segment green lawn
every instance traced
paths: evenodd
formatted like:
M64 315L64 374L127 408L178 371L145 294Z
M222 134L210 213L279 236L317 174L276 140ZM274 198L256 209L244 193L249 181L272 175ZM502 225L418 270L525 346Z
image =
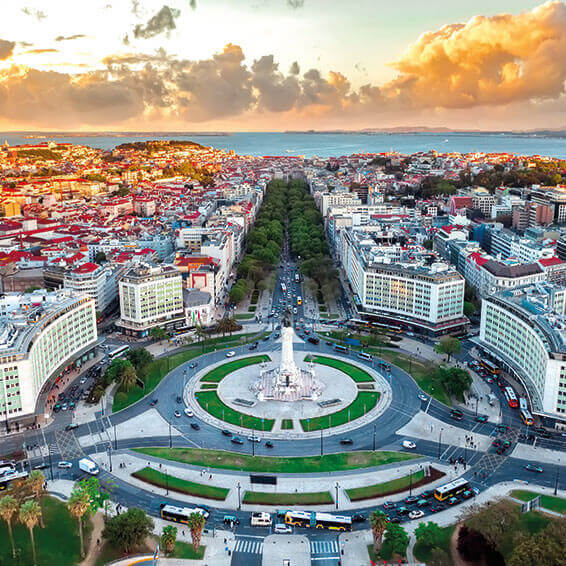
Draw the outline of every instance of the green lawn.
M410 454L395 452L382 452L360 451L309 457L273 457L255 456L218 450L214 450L190 448L175 448L147 447L133 450L139 453L159 458L210 468L272 473L314 473L355 469L362 469L411 460L418 456Z
M218 385L219 384L213 383L201 383L200 386L200 388L205 390L208 389L217 389Z
M159 358L155 360L150 364L148 374L145 380L145 390L139 387L135 387L129 391L125 391L119 390L119 394L116 395L113 404L112 411L116 412L129 406L138 401L155 389L165 375L178 366L205 353L208 353L220 348L238 344L247 341L251 338L257 335L253 333L245 333L228 337L221 337L211 338L190 347L184 350L165 357Z
M176 541L174 552L166 557L170 558L174 558L188 560L203 560L206 549L206 546L200 546L196 553L192 545L181 541Z
M260 492L246 491L242 503L262 505L317 505L330 504L334 502L330 492L317 492L285 493L278 493Z
M373 382L374 380L368 372L352 364L336 359L323 356L306 356L305 361L312 358L313 363L329 366L345 373L355 382Z
M201 382L213 382L218 383L228 374L247 366L269 361L272 359L267 355L258 355L250 357L234 360L223 364L210 371L201 378Z
M411 475L413 476L411 480L409 475L382 483L356 488L346 490L346 492L351 501L356 501L380 497L395 493L399 493L408 489L411 481L413 486L418 482L424 479L424 471L419 471Z
M416 542L413 551L414 557L420 562L429 564L432 552L435 547L431 547L426 545L421 542ZM454 524L446 527L441 528L442 536L440 543L437 547L445 551L450 558L450 540L456 527Z
M271 431L275 421L274 419L263 419L253 416L244 414L229 407L222 402L215 390L200 391L194 396L201 407L205 410L218 419L239 426L250 429L254 429L258 431Z
M80 546L77 521L69 513L64 503L49 497L43 497L41 504L46 528L35 527L34 532L38 566L74 566L80 562ZM19 549L19 558L13 559L6 523L2 520L0 524L0 565L28 566L33 564L30 538L28 529L16 520L13 520L13 530L16 549ZM85 521L85 545L87 549L91 530L90 521Z
M373 391L359 391L357 396L351 404L337 412L327 415L310 419L302 419L300 422L304 431L312 431L334 427L341 425L361 417L375 407L380 397L380 393Z
M385 349L380 350L380 357L390 363L399 367L411 375L424 392L433 397L443 404L450 406L452 405L449 396L441 383L433 379L435 364L428 362L424 362L405 354Z
M239 313L241 314L236 314L235 317L236 320L249 320L254 318L254 314L252 313Z
M150 484L164 489L168 486L169 490L185 494L204 498L224 501L229 493L229 489L212 486L189 481L169 475L149 467L144 468L132 474L132 476L140 480Z
M282 419L281 425L281 429L284 430L290 430L294 428L293 420L291 419Z
M320 313L320 318L324 319L328 319L335 320L339 318L339 316L338 314L330 313Z
M554 496L545 495L541 495L541 506L546 509L562 514L566 514L566 499ZM539 495L538 493L526 490L513 490L510 495L515 498L525 502L530 500Z

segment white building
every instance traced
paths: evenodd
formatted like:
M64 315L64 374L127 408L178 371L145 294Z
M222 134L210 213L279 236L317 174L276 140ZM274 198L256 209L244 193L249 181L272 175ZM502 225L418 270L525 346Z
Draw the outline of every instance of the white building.
M65 373L94 357L97 337L94 300L86 296L79 296L68 290L53 292L42 290L27 294L9 294L0 299L0 418L6 421L6 408L8 421L21 423L40 422L48 411L45 404L49 390Z
M159 266L141 263L126 270L119 284L120 313L121 317L117 324L125 334L140 336L146 336L152 328L160 326L165 329L172 329L184 326L183 296L182 275L174 266Z
M566 288L548 284L538 284L506 291L484 298L482 302L481 327L478 342L479 346L522 384L527 393L533 413L541 416L546 424L566 429L566 316Z

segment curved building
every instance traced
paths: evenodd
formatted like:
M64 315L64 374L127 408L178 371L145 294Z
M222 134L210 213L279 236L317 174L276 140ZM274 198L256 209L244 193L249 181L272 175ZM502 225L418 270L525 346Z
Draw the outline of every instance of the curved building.
M547 425L566 426L566 319L565 315L566 303L566 288L554 285L539 284L520 287L484 298L482 302L481 328L478 343L481 348L505 370L523 385L529 398L533 413L539 415Z
M50 292L42 290L27 294L9 294L0 299L0 418L6 421L8 427L9 422L39 422L43 416L35 414L41 411L48 391L57 380L72 368L78 367L94 356L97 342L97 333L95 313L95 302L92 298L65 290Z

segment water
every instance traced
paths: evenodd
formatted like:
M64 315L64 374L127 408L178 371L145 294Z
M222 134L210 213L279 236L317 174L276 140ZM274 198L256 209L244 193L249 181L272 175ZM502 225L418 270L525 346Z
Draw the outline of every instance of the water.
M346 134L326 133L246 133L242 132L229 135L195 135L148 133L113 136L109 135L83 136L51 136L47 134L45 139L26 139L20 134L0 133L0 142L7 140L10 145L39 143L47 140L87 145L102 149L111 149L121 143L151 139L170 139L189 140L220 149L230 149L241 155L275 155L312 157L317 156L323 157L347 155L359 152L379 153L393 150L406 154L431 150L442 152L458 152L462 153L479 152L495 153L504 152L520 155L541 155L559 158L566 158L566 138L561 138L512 134L453 133L367 134L350 133Z

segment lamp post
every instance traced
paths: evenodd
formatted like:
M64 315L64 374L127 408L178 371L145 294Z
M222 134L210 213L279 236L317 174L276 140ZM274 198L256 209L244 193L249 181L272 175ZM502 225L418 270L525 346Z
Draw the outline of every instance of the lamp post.
M558 463L556 467L555 483L554 488L554 494L556 497L558 488L559 481L560 461L560 459L558 459Z
M111 444L110 442L107 446L107 449L109 461L109 471L112 472L112 467L111 450Z
M339 489L339 484L337 481L335 484L335 502L336 510L338 510L339 502L338 503Z
M413 495L412 494L412 468L410 468L409 486L409 496Z
M321 427L320 446L320 453L322 457L323 455L323 430Z
M168 497L169 493L168 476L168 471L166 467L164 467L165 472L166 486L166 494Z
M441 455L441 443L443 428L441 428L439 432L438 449L438 459L440 459Z
M169 421L168 420L169 437L169 447L172 448L172 443L171 426L171 422Z
M115 424L113 425L114 431L114 450L117 450L117 439L116 426Z
M237 485L238 493L238 510L241 510L241 498L240 494L241 490L241 485L239 481L238 481Z

